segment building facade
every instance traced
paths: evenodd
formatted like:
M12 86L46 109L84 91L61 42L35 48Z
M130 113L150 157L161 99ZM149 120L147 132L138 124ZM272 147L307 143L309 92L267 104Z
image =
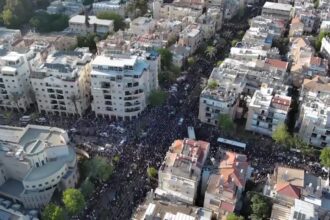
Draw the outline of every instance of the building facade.
M103 35L109 33L113 32L114 26L113 21L111 20L99 19L95 16L76 15L76 16L71 17L69 21L69 28L70 32L80 34L95 33Z
M90 104L90 75L91 69L90 65L91 57L91 53L84 53L80 51L55 51L47 57L46 61L42 65L37 67L33 72L30 79L38 106L39 112L44 113L48 113L68 115L82 115L89 106Z
M92 96L93 96L92 109L97 116L106 117L113 119L124 120L129 120L137 118L146 107L148 103L148 98L151 91L158 88L158 75L159 57L157 57L153 60L147 61L145 58L134 55L126 54L113 54L109 56L100 55L96 57L92 62L91 84ZM152 61L153 65L150 64Z
M18 128L20 127L0 126L0 139L2 143L0 153L0 159L1 163L0 168L0 195L11 199L15 202L19 202L23 204L25 208L41 208L48 204L55 190L63 190L67 188L73 187L77 184L78 176L76 155L73 147L69 146L69 139L67 133L63 130L58 128L32 125L26 127Z

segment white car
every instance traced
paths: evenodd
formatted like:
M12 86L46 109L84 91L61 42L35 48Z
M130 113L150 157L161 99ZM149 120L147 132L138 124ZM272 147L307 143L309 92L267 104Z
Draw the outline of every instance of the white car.
M184 120L183 118L180 118L178 124L179 125L181 126Z
M110 135L106 132L103 132L99 134L101 137L105 137L108 138L109 136Z
M36 122L41 123L46 123L47 121L48 120L44 117L39 117L41 118L37 118L36 121Z
M31 116L27 115L28 116L23 116L20 118L20 122L25 123L27 123L31 121Z

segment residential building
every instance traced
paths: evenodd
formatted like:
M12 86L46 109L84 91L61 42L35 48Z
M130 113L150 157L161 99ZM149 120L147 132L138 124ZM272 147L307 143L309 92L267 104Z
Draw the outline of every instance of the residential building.
M146 60L146 58L140 56L122 53L123 54L113 54L96 56L92 62L91 85L93 100L92 105L92 109L98 117L99 116L122 120L129 120L137 118L146 107L150 92L158 88L158 78L159 56L155 56L150 62Z
M290 19L292 15L292 6L291 4L287 4L271 2L265 2L265 3L262 9L262 16L273 18L282 19L286 21L290 20Z
M255 28L253 29L257 30L262 33L268 33L270 37L275 38L281 38L284 33L286 29L286 21L285 23L282 19L270 18L262 16L258 16L253 18L250 20L250 28Z
M31 87L29 79L31 70L30 69L29 63L25 54L20 54L16 52L5 52L0 58L0 86L1 90L0 95L0 107L5 108L16 109L25 111L29 108L33 101L33 99L31 96Z
M272 88L268 87L268 84L263 84L260 89L255 92L248 106L248 111L246 125L245 129L251 131L259 133L265 135L271 136L273 131L275 130L278 125L285 122L287 118L287 115L290 109L291 101L291 97L286 96L286 91L277 91Z
M48 7L47 8L47 12L50 14L64 14L69 16L70 17L77 15L84 11L84 6L80 0L55 0L57 1L52 1Z
M202 14L203 10L203 6L201 5L188 4L172 3L171 4L167 3L163 3L163 1L159 0L155 0L153 3L153 18L156 19L164 18L167 19L179 20L182 21L184 17L190 16L196 19L198 17Z
M192 54L191 49L190 47L182 46L177 44L173 44L169 49L173 55L172 60L173 64L181 68L182 66L185 62L188 57Z
M17 29L8 29L4 27L0 27L0 44L8 44L10 46L16 42L17 41L21 39L22 35L21 36L21 31Z
M121 1L119 0L112 0L110 1L94 2L92 8L94 14L96 15L101 12L113 12L120 15L120 16L125 17L126 5L127 4L121 4Z
M323 21L321 24L320 28L320 32L330 32L330 20L325 20L327 21Z
M137 35L141 35L151 33L155 30L156 21L151 18L147 17L139 17L130 22L130 31L135 34Z
M26 209L37 208L41 208L48 204L56 189L61 191L67 188L75 187L78 179L77 160L75 151L69 144L69 139L66 131L58 128L33 125L29 125L25 127L20 127L0 126L0 138L1 142L0 157L1 164L0 169L0 195L19 203L23 204Z
M76 16L71 17L69 21L69 29L71 33L81 34L94 33L101 34L101 35L113 32L114 26L113 21L111 20L99 19L95 16L76 15Z
M298 120L296 126L298 130L298 134L305 142L318 147L324 147L330 144L330 119L329 115L330 109L330 104L329 106L328 101L330 94L330 80L326 77L316 76L311 79L305 79L302 85L300 102L300 111Z
M242 194L245 188L245 185L252 172L252 169L249 165L246 155L236 153L228 151L224 153L224 157L222 158L218 168L215 172L210 175L204 199L204 208L208 208L218 214L218 219L221 219L221 217L225 217L226 215L235 211L239 211L242 207Z
M193 25L188 25L179 35L178 45L186 47L190 47L192 53L199 47L201 42L203 39L203 34L201 30L201 26L200 25L192 24Z
M193 206L188 205L180 203L175 203L155 197L151 200L148 200L139 206L136 211L133 215L132 220L151 220L156 219L163 220L176 219L199 220L212 220L214 216L211 210L199 207Z
M239 103L238 99L246 84L245 75L241 70L241 73L229 68L226 68L224 64L218 68L214 68L210 76L208 85L215 84L215 86L207 86L202 92L200 96L199 111L199 119L201 122L210 124L214 125L218 125L219 119L220 114L225 114L229 115L233 120L236 115L236 110Z
M158 187L156 190L156 194L167 197L169 199L175 201L180 201L191 205L195 203L198 186L200 182L202 169L203 167L209 152L210 144L204 141L198 141L190 139L185 139L183 140L175 140L170 147L160 168L158 174Z
M304 29L304 23L301 22L299 18L300 17L296 17L292 19L290 26L289 37L298 37L303 35Z
M302 219L314 220L318 220L319 218L317 207L313 204L302 200L296 199L295 198L294 205L291 209L290 217L287 219L291 220Z
M90 63L92 54L79 51L54 51L52 54L48 55L46 61L39 66L32 72L30 80L33 88L38 106L39 112L44 113L51 113L59 115L82 115L90 105L90 74L91 70Z
M320 50L320 51L325 57L329 59L330 57L330 38L328 37L324 37L322 40L322 44Z

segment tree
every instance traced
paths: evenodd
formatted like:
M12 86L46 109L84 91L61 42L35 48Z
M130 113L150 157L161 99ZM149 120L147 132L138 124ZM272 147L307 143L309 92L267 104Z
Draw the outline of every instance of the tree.
M235 125L231 117L229 116L231 115L225 114L220 114L218 120L218 125L220 129L223 129L223 131L228 132L234 129L235 127Z
M231 46L234 47L235 47L238 42L238 41L239 40L235 39L231 41Z
M114 31L117 31L121 29L124 30L126 26L125 22L123 17L116 13L112 12L111 12L104 11L97 14L97 18L102 19L109 20L113 20L114 27Z
M88 198L93 192L95 188L94 184L91 182L89 178L88 179L87 177L81 185L80 190L82 194L83 194L85 198Z
M94 0L83 0L83 5L86 5L84 6L89 5L90 5L94 3Z
M83 165L86 171L87 175L87 177L89 177L97 179L101 181L107 181L110 177L112 175L113 169L112 165L108 163L109 162L105 159L101 157L97 156L90 160L86 160Z
M320 157L320 161L322 165L328 168L330 168L330 147L326 147L322 149L321 152Z
M42 213L42 219L45 220L61 220L66 219L65 211L60 207L54 204L50 203L44 209Z
M5 5L4 6L4 10L2 11L2 15L3 21L6 27L13 28L20 28L22 25L27 23L32 16L34 10L33 9L33 4L31 0L14 0L16 1L11 0L7 0Z
M80 47L89 47L90 52L91 51L95 51L95 53L97 49L96 44L96 36L98 36L94 33L88 33L87 35L83 36L77 36L77 46Z
M322 43L322 39L327 36L330 36L330 32L327 32L321 31L317 37L315 39L315 47L316 51L320 51L320 50Z
M78 110L77 102L80 101L80 96L74 93L72 93L69 98L69 99L74 105L75 110L75 114L80 115L81 117L81 115Z
M290 137L290 135L287 130L287 126L283 123L280 124L279 123L274 131L273 130L272 136L273 140L278 144L287 144Z
M254 194L251 200L251 205L252 213L250 217L253 220L257 220L268 219L270 215L271 211L271 205L269 200L265 197L258 194Z
M61 31L68 27L68 25L69 17L65 15L61 14L49 14L46 12L41 11L34 14L34 16L30 19L29 24L33 27L38 31L44 33L55 31Z
M172 64L173 55L172 55L171 51L167 50L169 49L164 48L160 48L159 50L158 48L158 51L161 57L161 69L163 70L167 70L171 68Z
M195 57L191 56L193 57L189 57L187 60L189 66L193 65L196 61Z
M83 209L85 206L85 200L83 195L79 190L71 188L69 188L63 192L63 197L62 199L66 209L70 215L76 215L80 213Z
M208 88L212 90L215 90L218 86L218 82L215 80L212 79L208 81L207 89Z
M164 91L160 90L153 90L155 91L151 91L151 92L148 99L149 99L149 104L153 107L159 106L165 103L167 96L167 95Z
M243 220L245 219L241 216L239 216L234 213L231 213L226 216L226 220Z
M215 56L217 51L215 47L211 46L207 46L205 53L210 59L213 59Z
M14 16L12 10L8 9L5 9L2 13L2 17L4 25L8 27L11 27L13 24L14 20Z
M147 174L149 178L156 178L158 173L157 169L153 167L148 167L147 170Z

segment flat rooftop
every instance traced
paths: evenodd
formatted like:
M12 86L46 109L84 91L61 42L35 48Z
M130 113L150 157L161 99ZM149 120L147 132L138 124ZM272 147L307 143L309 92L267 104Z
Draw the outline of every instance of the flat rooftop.
M98 19L96 16L89 16L89 24L94 25L92 24L103 25L108 26L113 25L113 20ZM69 23L72 23L85 24L85 16L83 15L75 15L77 16L73 16L69 21Z
M264 6L262 7L264 8L276 10L287 11L289 12L290 10L291 12L292 6L291 4L278 3L272 2L265 2Z
M24 191L24 187L21 181L16 180L12 179L8 179L5 183L0 186L0 194L1 194L8 197L13 198L20 198L20 194Z

